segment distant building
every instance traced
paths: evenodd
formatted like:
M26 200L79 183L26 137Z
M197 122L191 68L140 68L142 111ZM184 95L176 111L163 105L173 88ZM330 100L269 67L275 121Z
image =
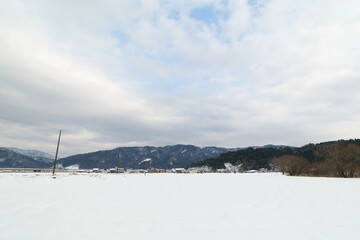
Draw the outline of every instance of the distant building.
M172 171L174 173L185 173L186 171L186 169L184 168L173 168Z
M199 168L189 168L188 170L187 168L187 173L200 173L200 172Z

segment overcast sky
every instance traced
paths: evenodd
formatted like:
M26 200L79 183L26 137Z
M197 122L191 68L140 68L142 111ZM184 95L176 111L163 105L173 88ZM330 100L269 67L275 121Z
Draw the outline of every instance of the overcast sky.
M252 145L277 144L300 146L308 143L360 137L360 0L230 0L166 1L162 0L66 1L31 1L3 0L0 4L0 146L39 150L54 154L59 129L63 129L59 157L121 146L160 146L176 144L193 144L199 146L243 147Z

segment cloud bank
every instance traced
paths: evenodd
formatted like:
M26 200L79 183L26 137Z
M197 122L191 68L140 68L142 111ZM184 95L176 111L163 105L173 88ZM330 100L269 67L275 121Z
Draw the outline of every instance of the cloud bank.
M300 146L307 143L334 139L359 137L360 111L360 5L358 1L283 1L279 0L227 1L162 1L158 0L128 1L12 1L3 1L0 8L0 145L41 150L51 153L55 151L58 130L63 129L61 156L120 146L187 144L234 147L272 143Z

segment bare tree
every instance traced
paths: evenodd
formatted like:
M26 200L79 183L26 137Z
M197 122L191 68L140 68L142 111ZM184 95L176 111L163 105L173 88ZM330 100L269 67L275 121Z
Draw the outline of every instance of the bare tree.
M276 158L273 162L278 169L284 174L285 173L291 176L295 176L302 175L308 172L309 168L309 164L307 160L301 157L293 155L283 155L283 156Z
M336 175L335 166L334 168L333 164L326 161L322 161L320 162L316 162L311 164L309 171L309 174L315 176L328 176L326 177L334 176Z
M327 145L322 147L317 150L316 155L321 157L325 159L325 162L328 167L329 171L335 175L339 177L350 178L354 177L359 174L360 166L360 146L356 144L352 144L334 143L336 144Z

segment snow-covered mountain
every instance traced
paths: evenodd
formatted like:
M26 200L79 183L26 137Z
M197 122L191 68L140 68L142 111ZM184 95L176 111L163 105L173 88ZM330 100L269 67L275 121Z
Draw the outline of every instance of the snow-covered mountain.
M210 147L205 147L201 148L193 145L183 145L179 144L170 146L158 147L149 146L141 147L120 147L121 160L118 167L127 168L146 168L151 167L168 169L171 168L186 167L191 163L200 161L216 157L224 153L240 150L245 148L232 148ZM83 154L79 154L60 159L57 162L64 167L76 166L83 169L100 168L111 168L117 166L119 147L111 150L105 150ZM50 154L35 150L27 150L15 148L2 148L3 152L6 156L2 161L1 167L51 167L54 159ZM277 148L280 146L269 145L262 147L255 148ZM151 161L143 161L147 159L151 159ZM25 160L31 161L31 163L26 161ZM25 161L18 161L22 159Z
M20 154L7 148L4 148L0 147L0 168L43 168L48 166L49 164L39 161L38 161L31 157L26 155Z
M30 150L15 148L6 148L20 154L31 157L32 158L35 160L42 162L48 163L53 162L53 158L54 158L52 155L41 151L35 150Z
M238 150L236 149L231 149L215 147L206 147L202 148L191 145L171 145L173 146L157 147L148 146L142 147L120 147L121 160L119 166L125 168L144 168L153 167L170 169L168 168L185 167L194 161L198 161L213 157L219 156L221 153ZM59 160L58 163L65 167L73 165L78 165L82 168L109 168L117 166L119 148L110 150L101 151L84 154L75 155L65 158ZM143 161L147 159L151 159L151 161Z

